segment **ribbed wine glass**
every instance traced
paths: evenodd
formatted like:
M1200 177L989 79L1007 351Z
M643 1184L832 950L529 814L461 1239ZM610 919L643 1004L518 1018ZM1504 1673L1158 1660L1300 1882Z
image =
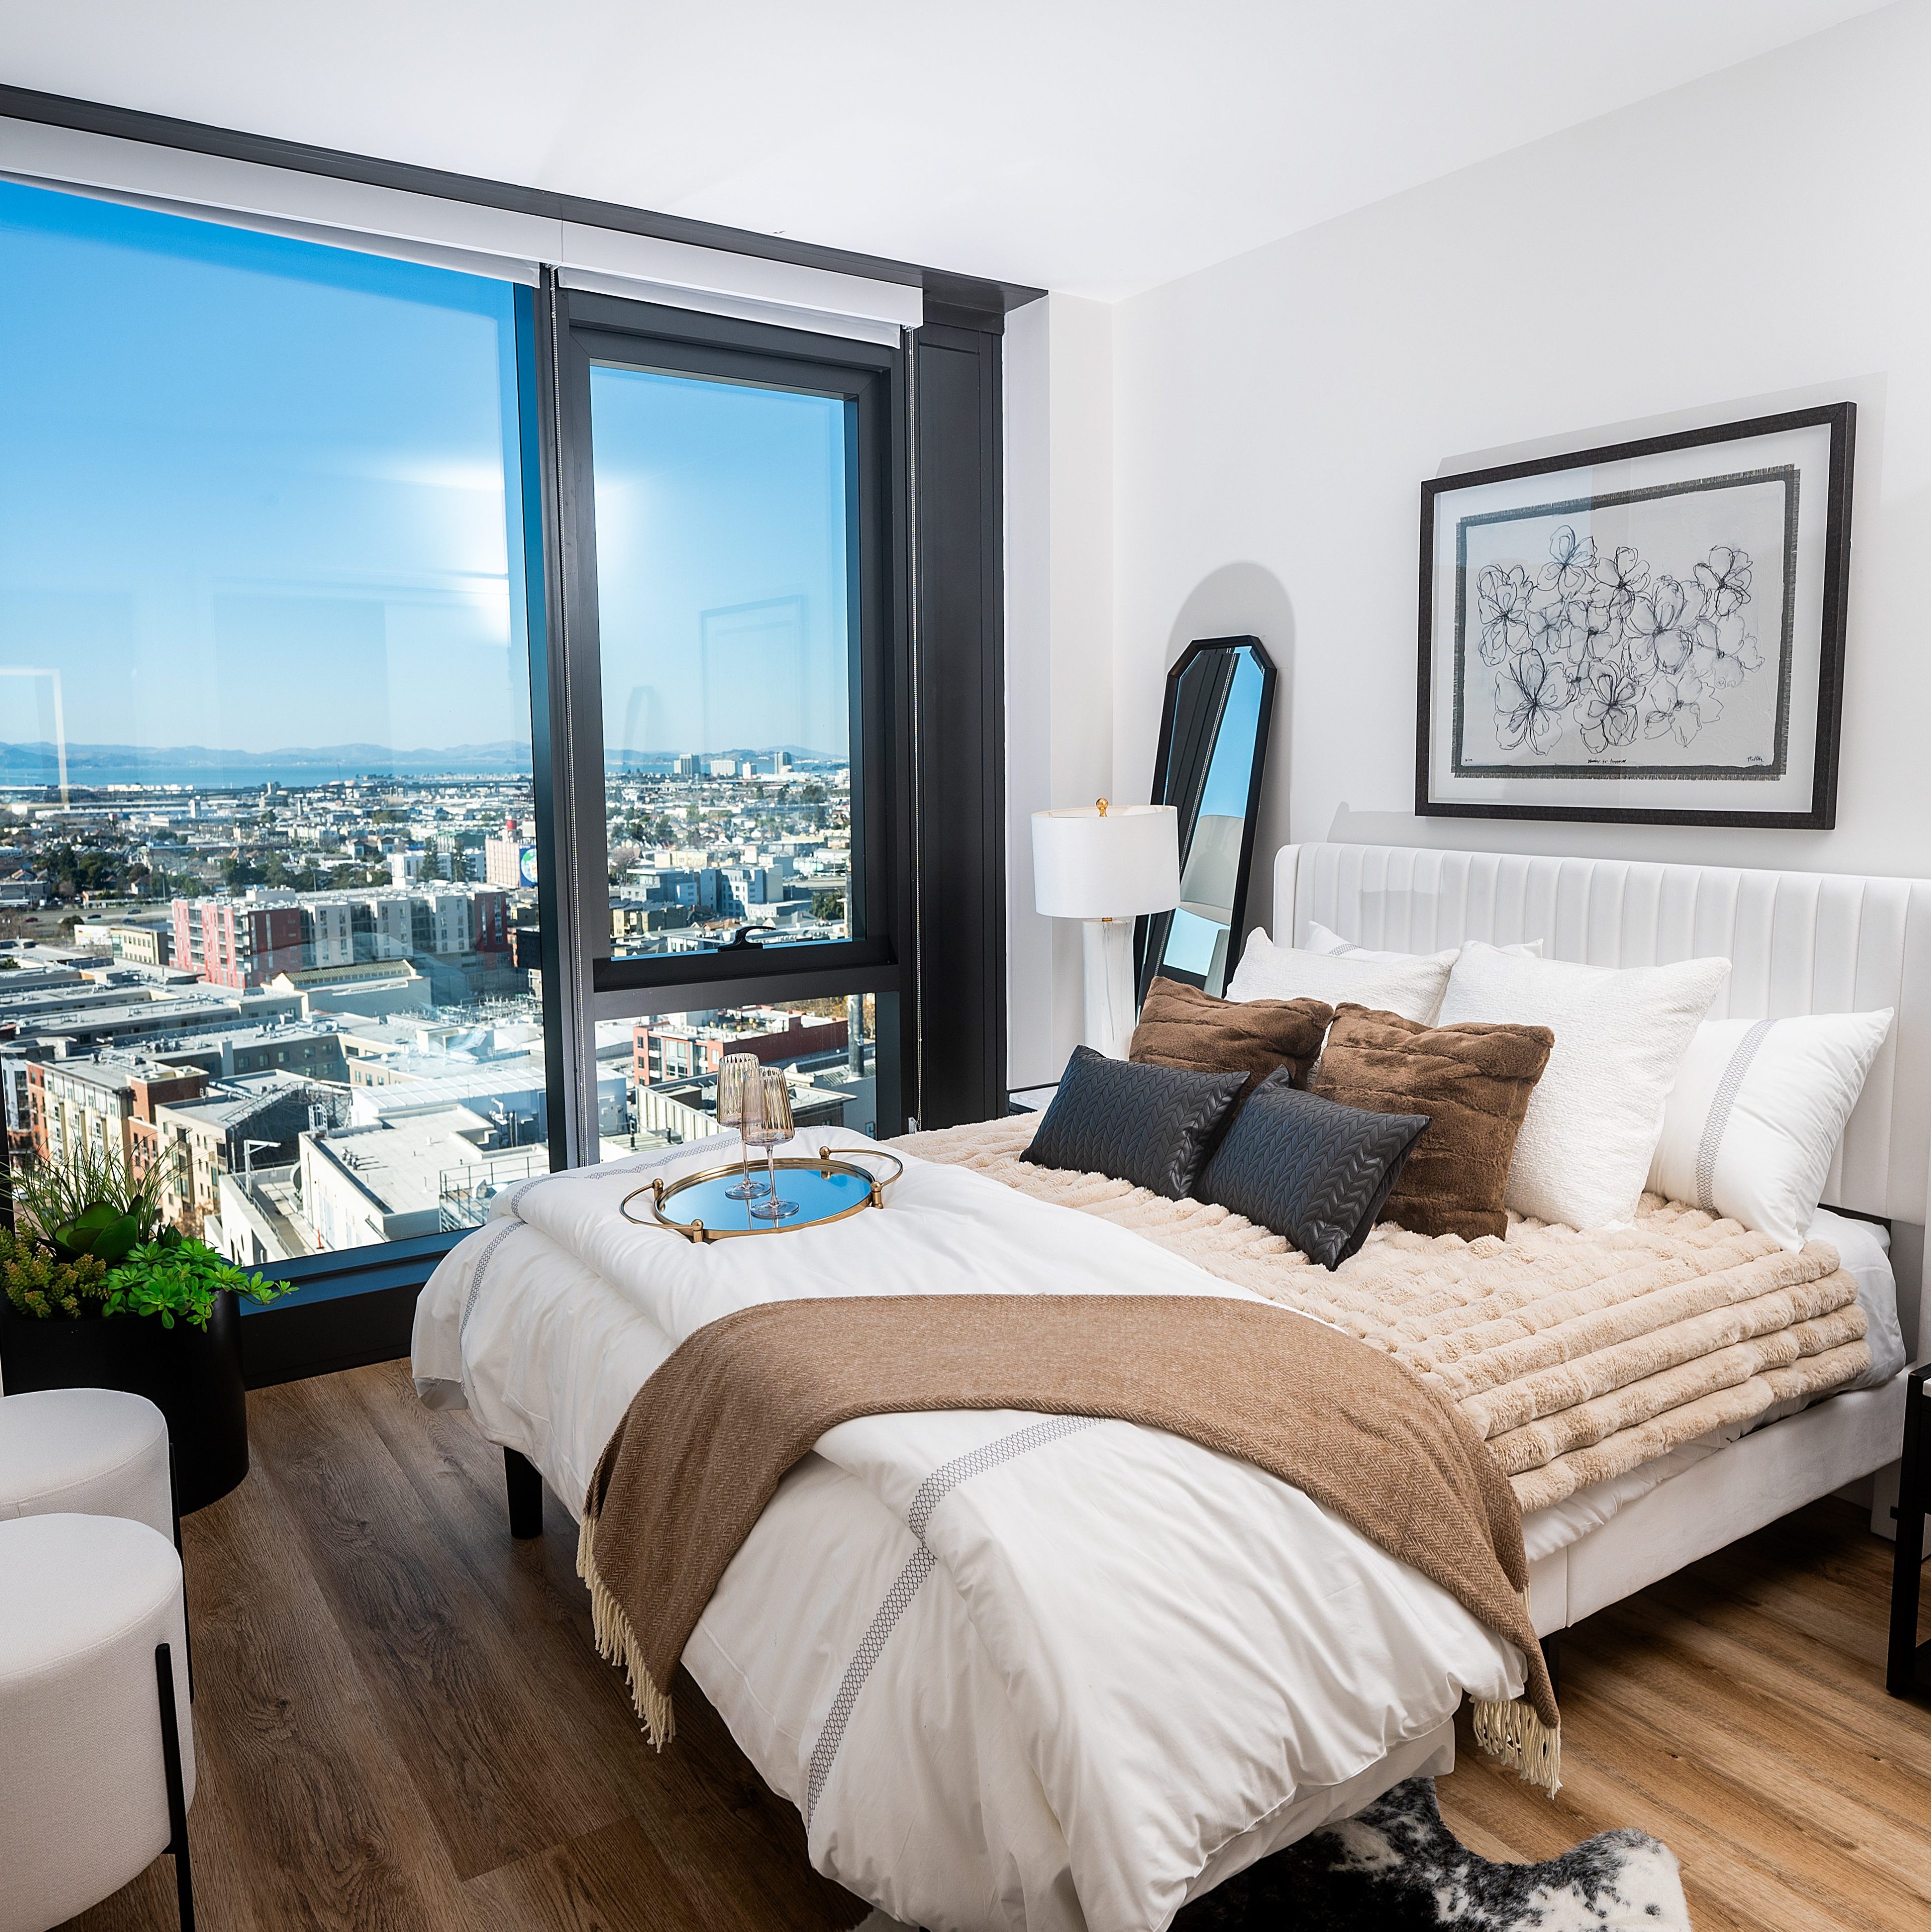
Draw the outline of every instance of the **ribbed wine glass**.
M769 1198L760 1201L748 1210L754 1217L775 1222L800 1213L799 1204L778 1196L775 1162L775 1147L791 1138L795 1132L788 1082L782 1068L761 1069L760 1101L760 1121L754 1133L747 1130L746 1139L766 1148L769 1180Z
M743 1177L739 1184L726 1190L727 1197L735 1201L759 1200L769 1191L766 1181L752 1176L748 1166L753 1134L761 1125L763 1118L760 1063L751 1054L724 1055L719 1065L717 1090L717 1118L721 1126L739 1128L742 1134L741 1151Z

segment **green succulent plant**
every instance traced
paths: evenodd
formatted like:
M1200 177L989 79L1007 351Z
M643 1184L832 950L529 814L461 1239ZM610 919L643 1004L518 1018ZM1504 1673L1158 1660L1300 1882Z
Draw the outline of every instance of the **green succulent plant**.
M118 1150L84 1144L62 1159L37 1164L15 1178L13 1189L16 1224L25 1226L64 1261L93 1256L111 1267L120 1262L139 1244L153 1239L160 1228L161 1196L174 1170L170 1160L158 1160L136 1176Z
M157 1316L164 1328L172 1328L177 1315L197 1328L205 1329L218 1293L228 1290L264 1305L292 1291L292 1284L265 1281L259 1274L248 1274L199 1240L184 1239L175 1234L172 1242L158 1240L136 1246L123 1264L108 1274L103 1313Z
M244 1272L208 1246L160 1222L160 1200L172 1168L162 1160L136 1177L116 1151L84 1149L68 1160L34 1166L13 1183L16 1232L0 1231L0 1282L13 1310L34 1319L78 1319L127 1315L157 1317L163 1327L172 1329L177 1318L205 1330L219 1294L226 1290L265 1304L291 1291L289 1285Z
M91 1255L64 1262L39 1244L0 1228L0 1285L10 1306L21 1316L38 1319L77 1318L104 1312L108 1271L105 1263Z

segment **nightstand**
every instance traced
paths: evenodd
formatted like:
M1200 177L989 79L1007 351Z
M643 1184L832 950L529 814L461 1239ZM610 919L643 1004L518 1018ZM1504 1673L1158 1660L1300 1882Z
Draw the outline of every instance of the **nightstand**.
M1057 1091L1057 1082L1049 1084L1009 1091L1008 1094L1008 1115L1030 1112L1044 1112L1049 1106Z
M1909 1370L1898 1502L1887 1687L1893 1696L1931 1695L1931 1642L1920 1645L1917 1635L1927 1509L1931 1509L1931 1362Z

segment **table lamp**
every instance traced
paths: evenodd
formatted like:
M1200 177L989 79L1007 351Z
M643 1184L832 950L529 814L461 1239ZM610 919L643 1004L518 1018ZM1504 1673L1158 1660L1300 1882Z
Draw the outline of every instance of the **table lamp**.
M1180 898L1177 812L1168 806L1112 806L1102 797L1093 806L1041 811L1032 814L1036 910L1044 916L1083 921L1085 1044L1112 1058L1124 1058L1135 1024L1132 922L1138 916L1173 909Z

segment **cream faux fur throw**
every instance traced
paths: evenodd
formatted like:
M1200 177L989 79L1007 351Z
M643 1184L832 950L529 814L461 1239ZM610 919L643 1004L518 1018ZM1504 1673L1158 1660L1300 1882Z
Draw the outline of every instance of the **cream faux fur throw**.
M1782 1402L1843 1388L1870 1367L1864 1316L1834 1250L1819 1242L1793 1254L1735 1222L1646 1194L1635 1222L1620 1229L1583 1233L1510 1215L1507 1238L1424 1237L1383 1223L1357 1255L1331 1273L1310 1262L1282 1238L1216 1206L1168 1199L1107 1177L1036 1167L1018 1158L1042 1117L1033 1114L904 1138L892 1143L926 1160L964 1165L1033 1197L1104 1218L1158 1242L1213 1274L1345 1330L1392 1356L1453 1401L1487 1443L1527 1513L1717 1430L1750 1424Z

